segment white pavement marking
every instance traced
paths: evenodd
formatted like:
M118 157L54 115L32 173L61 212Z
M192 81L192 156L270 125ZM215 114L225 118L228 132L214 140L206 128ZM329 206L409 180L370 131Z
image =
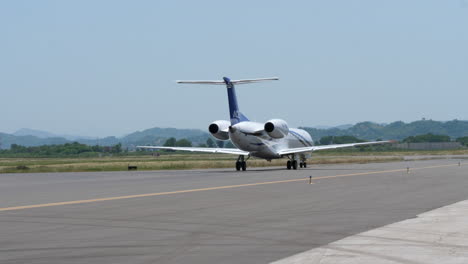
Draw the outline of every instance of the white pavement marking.
M274 264L305 264L318 263L322 264L337 263L355 264L378 263L392 264L397 263L420 264L426 263L463 264L468 263L468 200L460 202L423 213L414 218L395 223L348 237L320 247L274 262Z

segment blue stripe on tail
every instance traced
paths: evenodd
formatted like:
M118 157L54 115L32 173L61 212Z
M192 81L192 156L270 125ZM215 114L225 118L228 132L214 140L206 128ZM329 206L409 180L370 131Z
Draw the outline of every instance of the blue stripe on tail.
M246 121L250 120L240 112L238 106L236 94L234 86L231 81L228 77L223 77L223 79L226 84L228 96L229 108L231 125L234 125L240 122Z

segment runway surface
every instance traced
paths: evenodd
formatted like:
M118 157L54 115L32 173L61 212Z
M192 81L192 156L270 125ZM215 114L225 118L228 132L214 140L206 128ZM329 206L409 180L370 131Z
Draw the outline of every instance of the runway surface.
M295 171L276 168L251 169L245 173L226 169L179 171L25 174L0 174L0 263L267 263L371 229L413 217L421 213L468 198L468 164L463 164L465 159L438 160L364 164L323 165ZM313 184L308 183L311 175Z

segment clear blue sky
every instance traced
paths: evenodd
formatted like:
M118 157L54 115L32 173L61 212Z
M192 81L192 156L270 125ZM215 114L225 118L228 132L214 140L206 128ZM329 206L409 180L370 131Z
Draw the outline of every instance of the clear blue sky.
M283 118L292 126L336 125L364 121L389 122L398 120L409 121L425 118L437 120L468 119L468 1L464 0L322 1L23 1L0 1L0 132L11 132L24 127L63 133L94 136L119 135L151 127L206 128L212 120L229 119L225 87L176 85L174 79L218 79L226 75L233 79L278 76L281 81L239 86L237 90L240 108L250 119L263 122L271 118Z

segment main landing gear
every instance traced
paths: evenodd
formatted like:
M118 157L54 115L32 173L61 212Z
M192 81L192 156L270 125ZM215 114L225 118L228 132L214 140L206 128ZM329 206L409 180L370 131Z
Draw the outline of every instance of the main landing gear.
M295 170L297 170L298 164L297 165L297 160L288 160L287 163L287 169L290 170L291 168Z
M246 160L249 158L245 159L244 160L244 155L240 155L237 160L236 163L236 170L239 171L242 169L242 171L246 171L247 166L246 164Z
M297 155L295 154L290 155L292 156L288 156L289 160L287 162L286 166L289 171L292 167L292 169L297 170L298 166L298 164ZM300 168L306 168L307 166L307 165L305 157L301 157L301 161L299 163Z

